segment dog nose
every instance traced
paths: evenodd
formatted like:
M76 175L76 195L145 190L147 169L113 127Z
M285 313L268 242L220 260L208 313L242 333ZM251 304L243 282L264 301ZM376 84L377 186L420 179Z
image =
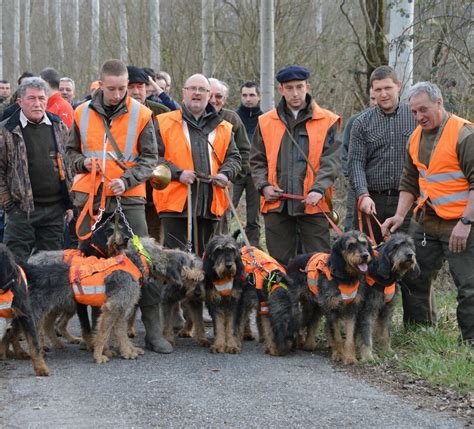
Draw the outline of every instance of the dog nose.
M369 253L367 252L365 252L361 254L361 258L365 261L367 261L369 257Z
M226 262L225 266L227 266L225 267L229 269L233 266L233 262Z
M412 252L408 252L410 253L406 253L406 256L407 260L412 260L414 258L415 254Z

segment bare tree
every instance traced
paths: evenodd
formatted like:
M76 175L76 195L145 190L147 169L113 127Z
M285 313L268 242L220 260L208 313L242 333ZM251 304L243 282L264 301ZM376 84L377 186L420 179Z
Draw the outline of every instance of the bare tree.
M261 0L260 21L260 36L261 40L260 49L260 65L261 96L261 109L264 111L268 111L274 107L274 66L275 50L274 27L274 7L273 0Z
M3 0L0 0L0 77L1 75L3 80L5 75L3 67Z
M62 24L61 13L61 0L55 0L51 11L51 17L53 22L54 28L54 36L56 49L55 56L55 60L58 64L57 66L58 68L62 67L64 60L64 48L62 30L61 22Z
M150 67L157 71L161 69L160 63L161 55L160 50L161 46L160 39L160 0L149 0L150 29Z
M214 73L214 56L215 34L214 4L214 0L201 0L201 7L202 43L202 71L205 76L212 76Z
M24 42L24 58L25 68L30 71L31 67L31 48L30 37L31 39L30 32L30 14L31 4L30 0L25 0L24 7L23 6L24 12L24 24L23 28L24 28L23 32Z
M400 0L395 3L391 4L390 16L389 51L389 65L395 69L398 77L403 82L402 95L403 99L407 89L411 87L413 80L413 30L414 0Z
M79 32L80 26L79 1L74 1L71 10L71 31L72 47L71 51L73 55L74 61L77 64L70 64L70 67L77 70L79 63Z
M99 0L91 0L91 14L90 55L90 72L91 80L95 80L98 78L99 66L99 51L100 43L99 45L100 37L100 11Z
M20 74L20 54L19 56L20 50L20 0L13 0L13 43L12 45L14 54L13 57L13 75L16 80Z
M127 21L126 0L120 0L119 11L119 23L120 45L120 59L126 63L128 63L129 59L128 48L128 36Z

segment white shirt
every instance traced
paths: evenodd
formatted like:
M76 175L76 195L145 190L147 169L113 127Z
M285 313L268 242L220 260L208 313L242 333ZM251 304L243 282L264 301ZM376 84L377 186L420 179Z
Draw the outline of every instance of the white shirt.
M39 123L35 123L29 120L24 114L22 110L20 110L20 121L22 128L25 128L26 127L28 123L35 124L41 124L43 123L47 125L52 126L52 124L46 113L44 114L43 118Z

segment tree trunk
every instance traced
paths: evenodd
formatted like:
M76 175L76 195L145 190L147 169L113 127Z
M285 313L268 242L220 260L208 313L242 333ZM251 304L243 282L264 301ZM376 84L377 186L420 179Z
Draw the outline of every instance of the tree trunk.
M5 79L5 74L3 68L3 0L0 0L0 75L2 79Z
M61 0L55 0L52 9L51 13L53 22L54 23L56 44L55 60L58 64L59 67L63 67L64 55L64 46L63 44L61 11Z
M389 38L390 42L389 49L389 65L394 68L400 81L402 81L402 87L401 98L403 99L408 89L412 86L413 78L413 30L414 0L400 0L396 7L392 7L390 14L390 29Z
M13 0L13 44L12 48L13 54L13 80L16 81L20 74L20 13L20 0Z
M275 48L274 31L274 7L273 0L261 0L260 19L260 36L261 40L260 49L260 70L261 92L261 108L264 112L268 111L274 107L274 52Z
M99 45L100 37L99 29L100 19L100 11L99 0L91 0L91 35L90 44L91 80L94 81L99 79L99 51L100 43Z
M79 1L74 1L72 9L71 23L72 39L72 52L74 60L70 65L70 67L79 70L80 63L79 56L80 51L79 48L79 36L80 20L79 5Z
M25 70L31 70L31 55L30 32L30 18L31 0L25 0L24 5L24 33L23 31L24 37L24 50Z
M126 0L120 0L119 11L119 17L120 51L120 58L123 62L128 63L129 59L128 48L128 40L127 19L126 4Z
M202 20L202 52L203 64L202 69L205 76L211 77L214 72L214 57L215 33L214 10L214 0L201 0L202 10L201 18Z
M160 62L161 57L160 52L160 48L161 44L160 39L160 0L149 0L150 24L150 67L156 71L160 71L161 67Z

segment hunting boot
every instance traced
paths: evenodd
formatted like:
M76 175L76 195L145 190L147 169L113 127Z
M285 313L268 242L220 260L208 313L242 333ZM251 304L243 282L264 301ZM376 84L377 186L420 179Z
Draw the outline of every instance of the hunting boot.
M168 354L173 351L173 347L163 336L160 320L160 311L158 303L157 305L141 306L142 320L145 327L146 334L145 337L145 347L148 349L158 353Z

